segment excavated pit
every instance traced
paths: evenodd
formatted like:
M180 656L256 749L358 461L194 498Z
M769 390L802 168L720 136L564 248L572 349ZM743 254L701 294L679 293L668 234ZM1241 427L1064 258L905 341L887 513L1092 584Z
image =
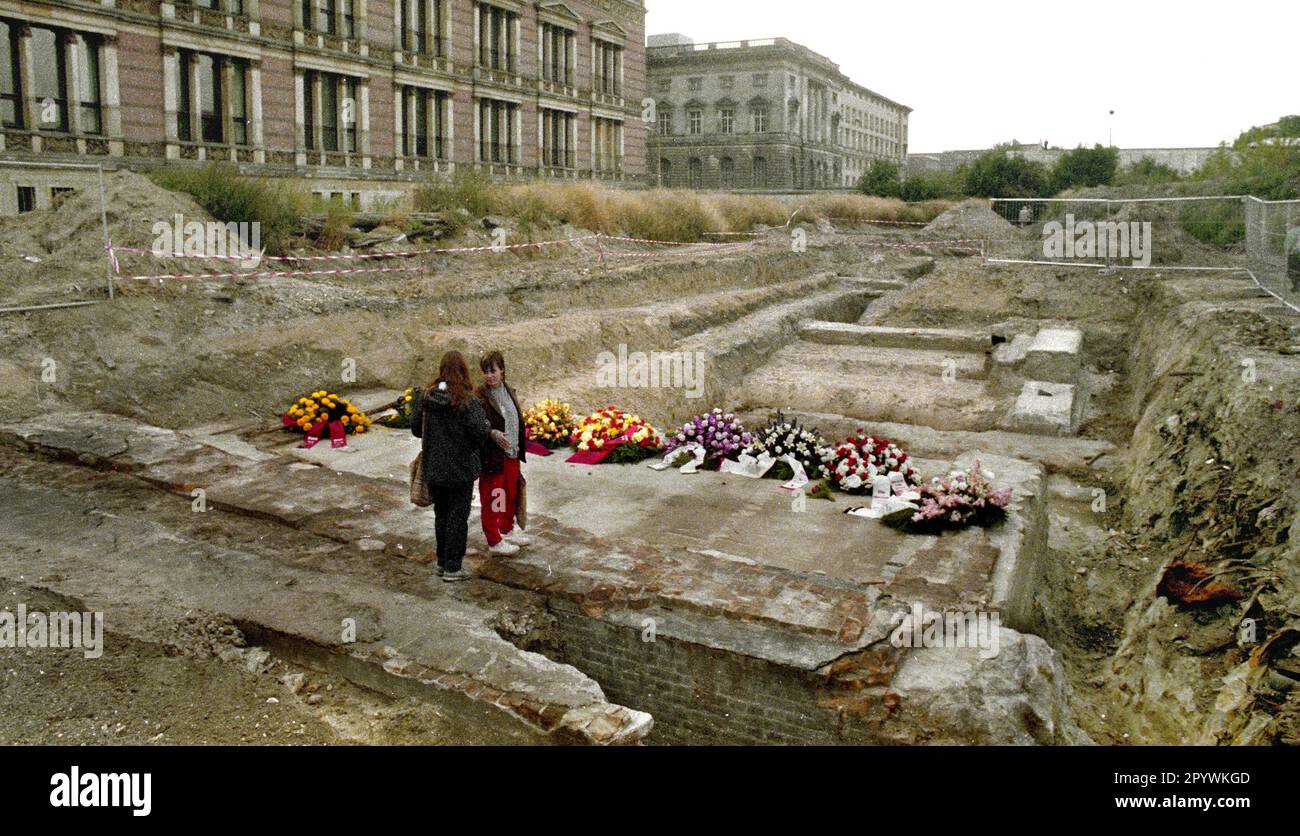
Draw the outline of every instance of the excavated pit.
M225 304L252 317L250 327L200 326L203 352L159 345L119 392L97 392L85 405L139 420L24 411L0 435L23 455L50 455L186 497L199 486L218 512L287 528L350 552L329 584L378 610L384 627L356 648L282 617L274 594L238 620L244 632L290 660L331 670L373 690L421 698L530 742L772 743L1143 743L1259 740L1264 725L1285 737L1290 709L1263 711L1261 694L1215 709L1225 678L1245 659L1230 639L1247 605L1265 631L1283 629L1295 590L1295 428L1276 428L1298 405L1288 329L1244 284L1219 277L1131 278L1046 268L987 268L971 257L867 258L858 246L840 242L802 258L785 252L600 272L564 265L463 279L438 274L409 289L383 283L323 296L313 317L280 319L254 287ZM842 513L854 497L794 510L778 482L624 466L580 467L553 457L528 464L534 546L508 561L485 556L481 531L472 531L468 566L479 581L429 592L402 578L403 604L388 614L394 564L427 583L432 518L405 505L403 480L416 443L403 431L380 431L343 451L301 449L283 434L240 418L241 410L271 411L304 380L359 356L358 400L378 405L424 374L441 348L503 349L524 402L553 397L594 408L609 403L652 417L662 431L715 404L734 408L753 426L780 409L838 438L862 428L902 443L929 476L978 460L1015 489L1016 503L1002 526L935 537L909 536ZM1211 559L1266 560L1274 585L1244 603L1188 615L1154 593L1162 566L1199 548ZM618 348L705 353L709 370L700 399L673 388L604 390L593 373L597 355ZM896 618L916 603L934 610L988 610L1001 614L1000 651L895 648L888 640ZM410 615L469 630L474 640L455 653L409 629ZM71 367L83 379L125 350L109 339ZM1231 462L1227 490L1199 472L1209 460ZM1261 387L1238 388L1243 355L1254 360ZM23 352L74 351L76 339L25 332L57 344ZM1228 530L1223 521L1272 508L1263 520ZM37 526L43 501L32 496L25 517ZM177 397L173 411L156 403L166 384ZM176 584L197 583L180 567L167 568ZM216 593L199 583L185 594L204 601ZM235 403L236 376L251 384ZM1223 532L1208 545L1195 532ZM123 307L153 304L135 295Z

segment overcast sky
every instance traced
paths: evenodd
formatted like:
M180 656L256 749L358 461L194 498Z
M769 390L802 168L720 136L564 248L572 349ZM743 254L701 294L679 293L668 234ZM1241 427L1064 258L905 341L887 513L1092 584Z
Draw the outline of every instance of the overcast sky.
M925 3L865 0L647 0L647 33L680 32L699 42L786 37L831 58L854 81L914 109L911 116L909 152L923 152L987 147L1001 141L1042 142L1067 148L1106 141L1112 120L1114 144L1120 147L1214 146L1254 125L1270 123L1300 107L1300 0L1236 0L1230 3L1189 0L1094 0L1084 3L1043 0L932 0Z

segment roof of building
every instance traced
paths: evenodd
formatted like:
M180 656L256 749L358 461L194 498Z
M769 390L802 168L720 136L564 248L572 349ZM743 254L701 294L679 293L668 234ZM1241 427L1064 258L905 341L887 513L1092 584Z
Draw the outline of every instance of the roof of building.
M876 98L909 114L913 109L856 82L843 73L838 64L825 56L786 38L775 38L717 42L695 43L685 36L676 32L671 35L652 35L647 38L647 70L657 63L662 64L672 61L690 63L695 60L701 61L718 57L719 52L731 50L785 52L796 58L818 66L842 85L865 97ZM667 38L682 38L682 43L664 43Z

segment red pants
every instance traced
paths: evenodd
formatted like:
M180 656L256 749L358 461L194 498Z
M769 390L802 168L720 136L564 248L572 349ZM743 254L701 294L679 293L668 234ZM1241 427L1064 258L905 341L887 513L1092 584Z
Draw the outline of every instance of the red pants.
M513 530L517 507L517 496L520 473L520 465L518 459L504 458L502 473L493 475L481 474L479 480L479 490L482 527L489 545L493 546L499 543L504 535L508 534Z

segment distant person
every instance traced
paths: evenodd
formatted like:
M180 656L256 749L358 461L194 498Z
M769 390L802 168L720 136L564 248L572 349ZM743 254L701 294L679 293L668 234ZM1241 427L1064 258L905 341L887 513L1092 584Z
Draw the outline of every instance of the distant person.
M1032 222L1032 212L1029 206L1025 205L1019 210L1018 220L1019 226L1024 227L1029 226Z
M469 516L474 483L481 471L481 452L489 438L489 423L481 404L474 395L467 362L461 353L453 350L443 354L437 377L427 390L414 392L411 429L413 436L422 439L422 474L434 501L437 573L446 582L465 580L470 576L463 570L462 563L466 550Z
M531 538L515 524L522 463L526 462L524 421L515 393L505 381L505 362L501 352L493 350L484 355L479 364L485 380L476 392L491 427L491 435L482 452L482 472L479 481L482 527L492 553L502 555L516 554L520 547L531 544Z

